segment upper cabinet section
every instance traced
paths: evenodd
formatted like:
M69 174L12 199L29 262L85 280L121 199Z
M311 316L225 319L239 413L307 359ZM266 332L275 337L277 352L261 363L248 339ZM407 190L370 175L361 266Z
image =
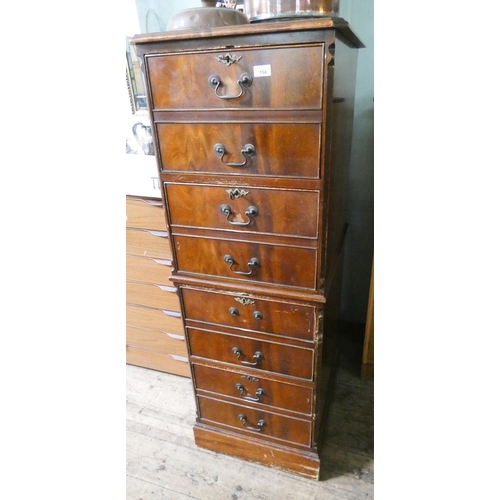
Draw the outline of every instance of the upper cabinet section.
M324 49L323 44L254 50L250 49L206 52L202 54L195 53L178 55L155 55L147 56L147 65L152 89L152 106L154 111L169 110L185 110L236 109L269 110L278 109L319 110L322 106L322 92Z

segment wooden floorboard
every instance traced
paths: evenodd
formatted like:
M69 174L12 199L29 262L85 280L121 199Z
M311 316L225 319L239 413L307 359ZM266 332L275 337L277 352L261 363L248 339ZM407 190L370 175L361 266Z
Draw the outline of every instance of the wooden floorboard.
M349 367L340 367L323 449L321 481L314 481L198 448L194 443L192 428L195 420L195 407L193 390L189 379L127 364L127 403L126 407L127 437L126 473L127 477L127 500L186 500L321 500L326 499L347 500L374 499L373 381L364 381Z

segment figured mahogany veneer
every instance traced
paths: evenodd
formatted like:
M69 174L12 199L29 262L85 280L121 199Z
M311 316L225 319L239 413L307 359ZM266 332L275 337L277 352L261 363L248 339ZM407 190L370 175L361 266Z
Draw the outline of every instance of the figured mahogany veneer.
M235 107L235 99L222 99L216 95L215 89L207 86L208 78L212 75L220 76L221 84L216 93L222 96L238 95L242 91L238 81L243 74L250 74L253 79L252 85L246 88L236 103L238 108L265 109L321 109L322 93L324 46L317 44L310 46L299 46L275 48L244 49L240 50L231 48L230 53L242 57L236 64L228 65L222 64L216 59L221 53L220 49L196 53L151 55L148 59L152 109L156 110L163 109L188 109L231 108ZM270 66L273 78L254 77L254 67Z
M312 478L319 479L322 435L332 390L330 385L335 368L336 320L339 316L343 246L346 232L346 205L357 53L351 48L363 46L343 19L320 18L190 30L137 36L133 38L144 72L160 180L172 251L170 280L178 289L197 410L194 437L199 446ZM159 265L150 268L162 283L166 274Z
M246 406L238 405L204 397L199 397L200 421L219 426L226 426L237 432L251 435L256 438L269 439L276 439L284 442L293 443L305 446L310 446L312 435L312 424L309 420L294 418Z
M170 172L198 172L237 175L280 177L318 178L321 140L321 128L319 123L247 123L233 122L227 123L211 122L209 123L158 123L157 132L160 143L160 156L163 170ZM249 144L255 148L255 154L247 158L240 151ZM227 152L223 158L214 152L216 144L222 144ZM243 167L227 165L232 163L239 164L246 162Z
M261 406L275 408L311 416L313 404L313 393L312 388L271 380L261 374L254 376L243 374L239 372L229 371L197 364L192 365L198 393L220 398L233 399L242 404L255 403L255 406Z
M225 239L205 238L176 235L174 241L179 272L185 272L236 280L274 284L310 289L314 289L316 285L316 263L317 254L316 249L267 244L262 244ZM254 267L248 265L254 259L258 259L259 264ZM225 256L232 256L234 263L231 267Z
M317 238L319 191L264 189L253 188L245 190L245 196L231 198L227 187L184 184L166 184L165 186L170 203L170 215L173 227L178 226L217 229L243 232L292 236L301 236L311 238ZM205 209L192 212L193 200Z
M304 379L311 380L313 376L313 367L314 351L312 347L300 347L243 336L241 333L235 334L226 334L186 327L191 355L229 363L242 367L252 364L255 369L267 371ZM236 349L242 354L237 355ZM255 355L261 352L261 357Z
M252 295L231 294L199 289L183 288L183 298L185 319L208 324L219 324L234 328L272 334L309 341L313 341L315 337L316 313L316 307L304 303L279 301L274 299Z

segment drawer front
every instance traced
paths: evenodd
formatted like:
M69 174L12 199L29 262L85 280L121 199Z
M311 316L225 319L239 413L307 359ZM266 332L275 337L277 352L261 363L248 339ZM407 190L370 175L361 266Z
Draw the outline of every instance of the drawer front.
M199 389L239 399L244 404L255 402L270 406L293 411L309 415L312 413L312 404L313 398L312 389L298 386L291 385L269 380L262 377L252 377L233 372L225 371L214 368L193 364L196 388Z
M162 332L166 332L179 335L184 335L184 329L182 319L177 316L173 316L171 311L148 308L140 306L126 305L126 321L127 325L141 328L145 328Z
M308 289L315 289L316 265L316 257L317 253L315 249L252 243L237 241L212 239L175 235L174 242L176 249L177 263L179 272L184 272L256 282L269 283Z
M149 329L130 326L127 325L126 332L126 345L130 346L183 357L187 359L187 349L185 340L182 335L174 334L170 334Z
M254 176L319 178L320 150L320 124L286 124L282 123L266 124L242 123L157 123L156 128L160 143L160 151L162 167L165 171L181 171L245 175ZM255 148L252 154L241 154L248 144ZM221 157L221 150L214 146L221 144L225 153Z
M204 397L198 397L200 421L221 426L227 426L237 431L251 435L258 438L272 438L310 447L311 439L311 422L275 414L261 410Z
M231 327L291 337L313 342L315 335L316 316L314 307L254 297L250 298L224 293L183 288L181 291L186 319L215 324L219 324Z
M290 236L318 237L319 192L313 191L284 190L252 188L244 189L230 189L223 187L175 184L165 184L168 199L172 226L208 228ZM243 197L240 193L247 193Z
M251 49L230 51L230 55L242 58L230 65L218 60L219 56L224 56L227 52L211 52L184 54L159 55L146 56L152 91L152 105L154 110L183 109L225 109L229 108L244 109L320 109L322 104L323 58L323 45L318 45L296 47Z
M237 335L219 333L186 327L191 355L225 362L240 366L251 366L257 369L310 380L313 378L313 365L314 351L310 349L254 339Z
M146 284L127 281L126 284L126 302L130 304L162 309L179 312L180 308L179 299L176 292L176 288L172 286Z
M126 212L127 220L126 227L155 230L166 231L166 224L161 200L151 200L126 198Z
M152 351L145 349L130 346L126 346L126 363L129 364L151 369L174 374L181 376L190 377L190 371L188 359L180 356Z
M129 280L155 284L170 285L169 277L172 271L172 264L171 260L165 259L155 259L151 258L127 255L126 258L126 279Z
M134 229L127 229L126 234L126 250L127 254L147 257L151 257L172 260L172 253L167 231L138 230Z

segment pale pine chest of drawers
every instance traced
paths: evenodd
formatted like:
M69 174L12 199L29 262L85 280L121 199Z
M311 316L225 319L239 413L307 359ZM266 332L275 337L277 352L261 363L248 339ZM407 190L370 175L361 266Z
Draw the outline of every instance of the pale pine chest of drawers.
M126 202L127 217L126 244L126 363L188 377L190 376L183 323L180 312L180 306L175 286L169 281L172 267L172 252L161 200L134 196L128 196Z
M343 20L323 18L140 35L133 38L144 72L173 254L172 280L179 290L197 411L194 433L198 446L313 478L319 478L321 437L331 393L330 384L335 359L336 319L339 311L343 245L346 233L346 182L348 174L357 47L363 46Z

